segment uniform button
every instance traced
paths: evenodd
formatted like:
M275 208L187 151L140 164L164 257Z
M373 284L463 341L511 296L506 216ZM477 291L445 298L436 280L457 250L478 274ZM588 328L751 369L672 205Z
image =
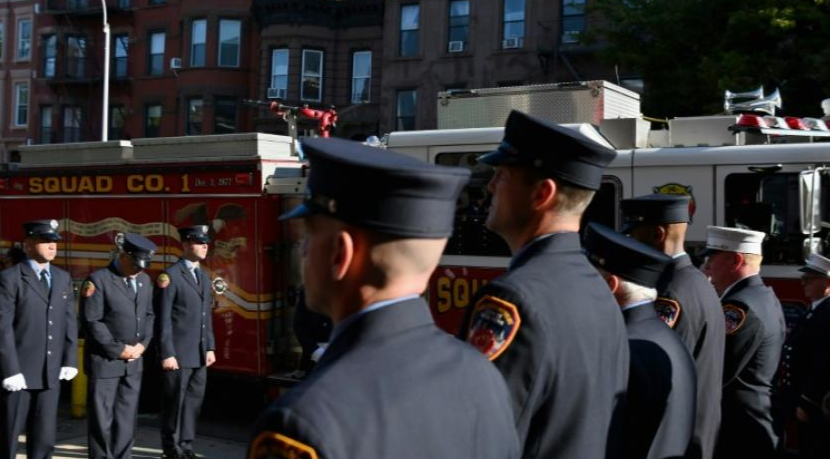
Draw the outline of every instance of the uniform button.
M50 334L48 337L49 340L52 340L53 338Z
M49 310L53 310L53 307L51 306L49 306Z
M51 355L51 351L47 351L47 355Z
M136 333L136 336L139 337L140 335L140 333Z
M140 318L137 318L137 321L140 322Z
M48 323L50 326L53 325L53 321L49 320L51 321L48 321Z

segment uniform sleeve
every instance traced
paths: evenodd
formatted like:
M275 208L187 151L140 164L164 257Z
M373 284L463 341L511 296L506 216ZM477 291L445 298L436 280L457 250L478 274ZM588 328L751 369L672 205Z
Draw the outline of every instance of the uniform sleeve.
M126 347L125 343L116 340L104 321L105 309L105 300L104 293L91 277L87 280L82 288L82 299L81 303L82 317L82 321L85 326L87 339L93 341L105 354L110 359L119 359L122 353ZM92 294L87 293L91 287Z
M804 390L800 398L799 403L800 407L814 409L820 407L824 397L830 389L830 314L825 314L817 319L821 320L819 329L812 334L816 338L808 344L816 348L812 354L813 360L809 363L810 367L806 376Z
M511 395L513 412L516 418L516 426L520 442L524 444L529 432L530 423L535 411L530 401L537 399L544 390L543 386L548 376L544 364L547 348L533 344L544 342L545 328L539 318L522 309L521 296L507 288L496 286L491 283L483 289L474 302L467 328L467 341L489 358L501 373L506 382Z
M67 273L66 278L65 292L69 292L64 305L65 311L65 337L63 359L63 366L67 367L78 368L78 345L77 341L78 337L77 322L75 310L75 304L71 280Z
M157 304L156 329L158 344L160 352L160 357L162 360L170 357L175 357L176 353L172 333L172 309L176 294L176 283L171 281L166 282L167 285L163 287L159 285L157 279L156 290L156 300Z
M309 459L316 456L321 459L330 459L338 457L334 452L329 452L323 443L323 437L313 424L288 408L269 408L256 424L253 437L249 447L247 459L295 458Z
M150 343L154 337L155 323L155 316L152 295L153 293L150 278L145 273L145 282L150 290L148 293L148 303L146 308L145 323L145 335L141 343L145 349L149 348Z
M213 314L213 306L214 298L212 294L207 296L208 300L207 310L205 315L206 333L207 344L206 349L209 351L214 351L216 347L215 344L215 340L213 328L213 322L212 318Z
M700 332L695 323L690 318L686 309L687 301L672 288L659 295L659 297L675 301L677 310L676 312L677 316L676 324L673 328L677 335L685 345L687 349L692 350L696 349L698 337ZM658 314L666 321L665 314L671 312L673 308L668 308L667 312L658 310Z
M759 347L763 337L764 329L762 322L744 305L732 303L724 306L725 310L729 310L730 306L742 310L744 314L743 320L732 321L737 327L730 331L727 327L724 363L723 386L727 387L737 378L744 369Z
M13 327L16 310L16 304L18 293L19 277L14 275L17 270L8 270L0 274L0 380L21 372L16 348L14 331Z

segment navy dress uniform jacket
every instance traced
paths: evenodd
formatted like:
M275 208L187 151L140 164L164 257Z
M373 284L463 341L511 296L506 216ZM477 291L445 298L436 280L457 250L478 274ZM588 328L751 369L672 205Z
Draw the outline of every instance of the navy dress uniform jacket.
M685 458L692 438L695 424L696 378L694 363L689 352L681 341L654 312L653 303L623 310L630 346L630 370L624 439L624 457L628 459L647 458L652 459Z
M782 390L793 398L788 415L794 416L796 407L800 407L806 410L820 409L824 395L830 390L830 298L826 298L803 318L791 333L784 347L782 358Z
M476 350L436 328L425 300L416 297L361 315L334 338L312 373L302 382L272 404L257 423L256 436L279 433L314 449L321 459L367 458L421 459L428 458L511 459L519 456L519 447L512 421L509 394L499 373ZM254 449L249 458L274 457L257 455ZM277 457L312 457L286 455Z
M500 353L490 357L507 382L512 397L517 429L523 446L523 457L571 459L618 457L621 438L621 421L629 370L629 350L627 334L619 308L607 285L582 252L578 233L556 233L535 240L516 254L507 273L483 286L476 295L469 324L461 330L471 329L468 337L475 345L477 322L483 319L481 311L516 308L520 323L512 341L502 343ZM467 385L476 385L475 379L470 378Z
M136 276L136 295L129 291L123 276L119 273L113 263L105 268L93 272L87 280L94 285L94 290L89 296L85 296L87 283L82 289L82 297L81 310L86 332L85 353L85 372L93 378L113 378L141 373L143 369L143 357L131 361L121 360L120 356L126 345L135 345L140 343L147 348L153 336L153 327L154 315L152 305L152 288L149 277L146 273L142 272Z
M65 271L53 265L49 266L52 279L51 296L40 282L38 275L26 261L0 272L0 380L19 373L23 374L28 389L46 389L58 386L61 366L78 368L77 347L77 325L74 307L74 298L70 275Z
M207 351L215 350L215 344L212 323L213 294L211 281L203 269L199 270L200 280L198 284L182 258L164 271L170 278L169 284L163 288L157 285L157 312L156 323L158 328L157 336L161 359L176 357L179 368L198 368L206 365L205 358Z
M694 358L697 375L697 416L695 424L695 431L689 453L689 459L702 458L710 459L713 454L720 426L725 339L724 319L721 303L713 287L704 274L695 267L688 255L684 254L674 260L672 269L668 270L658 289L659 297L670 300L668 305L661 305L658 310L667 322L673 324L673 328ZM664 313L672 311L672 306L677 307L676 316L673 321ZM665 306L670 306L667 312Z
M777 370L785 333L785 325L782 308L772 289L764 285L760 276L754 275L736 283L721 300L727 323L727 332L724 374L722 423L717 452L718 457L728 458L739 457L765 458L773 456L778 446L778 437L773 428L771 405L772 382Z

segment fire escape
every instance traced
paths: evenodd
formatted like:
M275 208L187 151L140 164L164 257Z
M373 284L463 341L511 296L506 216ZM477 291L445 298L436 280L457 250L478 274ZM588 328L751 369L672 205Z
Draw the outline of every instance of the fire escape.
M47 0L42 14L50 16L55 20L55 34L41 37L41 60L38 71L39 79L47 83L54 95L54 106L57 111L51 118L51 123L57 122L57 130L52 125L45 126L41 118L38 142L73 142L97 140L100 134L100 106L104 67L102 59L104 45L101 0ZM127 55L120 50L126 50L128 43L118 43L119 37L114 35L111 51L110 85L112 91L130 83L127 73ZM106 0L107 8L111 23L121 17L132 14L132 3L137 0ZM113 132L113 121L111 115L110 126L110 138L119 138L119 132Z

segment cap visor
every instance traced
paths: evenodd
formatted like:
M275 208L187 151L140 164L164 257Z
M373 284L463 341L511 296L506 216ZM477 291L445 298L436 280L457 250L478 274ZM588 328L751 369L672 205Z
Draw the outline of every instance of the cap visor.
M281 215L277 220L283 221L291 219L307 217L317 213L317 210L305 203L299 205L293 209Z
M823 272L812 268L807 266L804 266L797 271L801 272L814 274L818 274L821 275L825 277L830 277L827 272Z
M42 239L49 241L58 241L62 240L62 238L59 234L55 233L51 234L45 234L38 236L41 240Z
M139 259L134 257L132 258L136 266L142 269L148 268L147 267L148 263L149 264L147 260L141 259Z
M516 162L514 157L506 153L500 149L498 149L484 154L478 158L478 162L492 166L498 166L503 164L512 163Z

